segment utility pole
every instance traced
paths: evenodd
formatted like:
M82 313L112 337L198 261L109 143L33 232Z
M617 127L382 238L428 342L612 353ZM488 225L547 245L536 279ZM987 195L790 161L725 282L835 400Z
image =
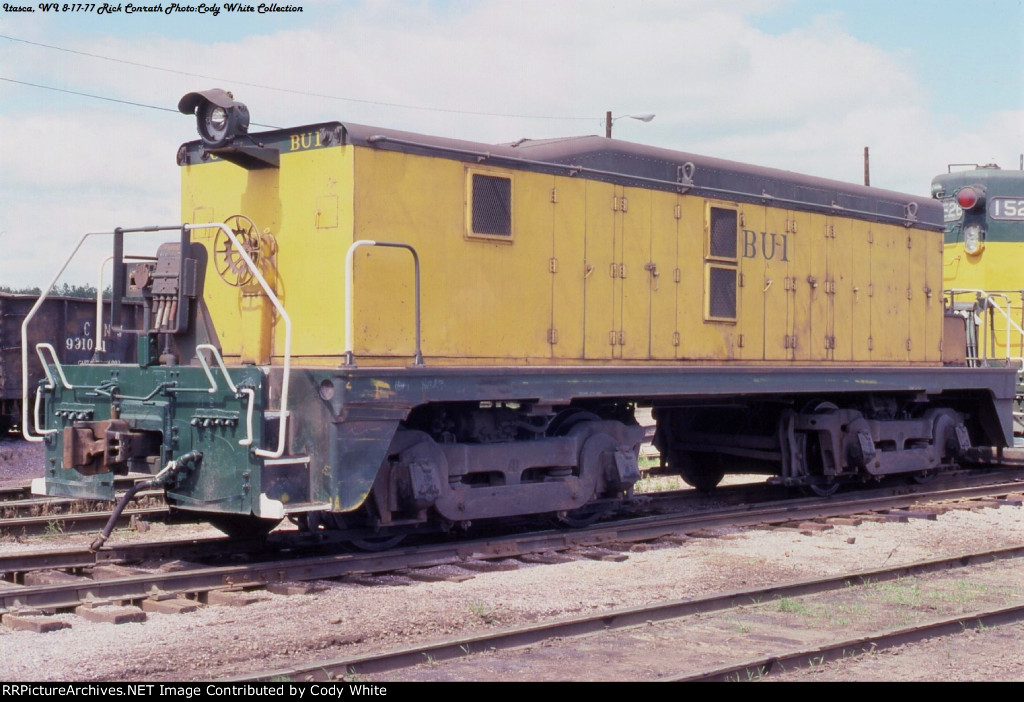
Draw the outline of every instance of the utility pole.
M864 149L864 186L870 186L869 154L869 147L865 146Z
M607 111L605 119L605 137L610 139L612 134L612 126L615 120L625 117L638 120L644 122L649 122L653 120L656 114L651 113L620 115L620 117L613 118L611 111Z

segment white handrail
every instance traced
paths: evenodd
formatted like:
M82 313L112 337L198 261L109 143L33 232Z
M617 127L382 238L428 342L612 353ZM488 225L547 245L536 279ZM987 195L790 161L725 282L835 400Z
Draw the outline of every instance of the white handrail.
M353 316L353 262L356 249L363 246L376 246L377 241L369 240L357 240L352 243L346 252L345 271L345 356L347 365L352 363L354 327Z
M29 430L28 371L28 336L27 332L29 324L56 283L80 248L89 237L100 235L109 235L113 232L91 232L83 235L60 268L43 291L23 321L21 328L22 391L22 436L26 441L38 443L44 440L42 435L32 435Z
M1014 361L1019 367L1024 368L1024 357L1011 356L1010 351L1012 343L1011 332L1015 331L1023 341L1024 339L1024 328L1011 317L1012 302L1005 292L991 292L979 289L951 289L946 291L950 297L951 301L955 301L956 295L971 294L976 298L975 305L980 305L982 310L995 310L1006 320L1005 343L1005 360L1008 364ZM984 327L985 337L984 342L978 344L979 350L978 360L988 360L987 340L988 326ZM999 304L1000 298L1006 302L1005 311Z
M150 233L158 231L208 229L212 228L221 229L232 243L284 321L285 327L285 342L280 414L281 420L277 447L274 451L255 449L256 456L268 458L277 458L283 455L286 441L288 412L287 407L290 378L291 346L291 321L283 306L261 273L232 230L223 223L216 222L187 225L161 226L136 229L120 229L124 233ZM26 441L43 442L44 435L32 435L29 430L28 401L28 343L27 334L28 326L59 278L87 239L93 236L114 234L114 232L91 232L83 235L54 276L24 319L21 329L22 355L22 434ZM70 388L58 363L58 372L66 387ZM38 432L38 406L35 415L35 427ZM53 380L47 369L47 376L53 388ZM47 435L57 430L46 430ZM255 399L253 393L250 411Z
M255 449L256 456L268 458L277 458L283 455L287 436L287 422L288 416L287 407L290 377L291 345L291 321L282 304L262 274L232 230L223 223L204 223L200 224L185 225L189 230L213 228L220 229L232 243L274 306L285 325L285 341L280 413L281 416L277 448L273 451L262 449Z
M94 359L98 359L98 354L105 352L105 347L103 335L103 311L102 304L104 267L109 263L113 261L114 256L109 256L101 262L99 267L96 300L96 338L94 346Z
M99 266L97 290L96 305L96 340L94 346L94 360L99 360L99 354L105 352L106 350L103 334L103 302L102 297L104 289L104 268L106 264L113 261L114 256L110 256L103 260ZM134 259L151 260L153 257L146 257L124 256L124 260Z
M40 385L36 390L34 413L34 428L37 434L44 436L50 434L56 433L57 429L47 430L41 427L39 412L40 410L42 387ZM42 441L43 439L39 437L38 441Z
M63 387L69 390L75 388L68 381L63 371L62 366L58 360L56 351L52 345L48 343L42 342L36 345L36 352L48 381L47 389L52 389L56 387L56 383L46 363L43 352L49 351L54 365Z
M239 445L248 446L253 443L253 424L255 391L251 388L243 388L239 390L231 379L229 372L218 349L210 344L201 344L196 346L197 357L203 367L211 386L209 390L211 394L216 392L218 386L204 355L199 351L206 350L211 351L231 391L237 394L242 393L248 396L246 423L247 437L238 441Z
M357 249L363 246L376 246L405 249L412 255L414 267L414 305L415 347L413 365L422 367L423 361L421 342L420 297L420 268L418 255L414 247L405 243L368 240L356 240L349 247L346 254L345 269L345 349L344 353L345 365L351 367L355 366L353 345L354 313L353 287L354 269L354 254Z
M1013 327L1016 326L1019 334L1024 334L1024 330L1017 326L1010 316L1010 311L1011 303L1009 297L1002 293L989 293L979 298L979 303L983 303L983 309L991 309L1001 314L1006 319L1006 337L1005 342L1006 356L1006 360L1010 361L1011 332ZM1006 311L1000 306L999 299L1006 301ZM989 333L986 327L986 336Z

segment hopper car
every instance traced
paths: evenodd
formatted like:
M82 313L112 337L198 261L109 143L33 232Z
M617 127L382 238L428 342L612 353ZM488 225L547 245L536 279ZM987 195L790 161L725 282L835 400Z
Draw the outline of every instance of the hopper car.
M98 359L127 361L134 359L134 337L112 331L108 325L97 335L97 304L95 300L66 296L48 296L35 315L36 320L27 338L28 348L35 348L38 343L49 343L61 363L73 365ZM22 376L22 323L39 299L37 295L0 292L0 436L5 436L12 428L21 426L22 418L23 384L34 392L44 377L43 365L33 352L27 359L26 375ZM30 417L34 412L34 394L27 406Z

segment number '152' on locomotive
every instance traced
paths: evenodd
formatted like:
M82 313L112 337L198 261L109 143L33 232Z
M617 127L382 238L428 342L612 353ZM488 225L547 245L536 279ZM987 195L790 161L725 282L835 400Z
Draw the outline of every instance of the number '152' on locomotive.
M1024 356L1024 287L1021 280L1021 248L1024 243L1024 170L1004 170L993 164L969 167L965 165L933 178L932 193L942 204L946 223L943 285L949 292L953 307L966 316L970 356L980 359L999 358L1019 365Z
M727 471L764 471L783 483L829 490L842 483L949 468L971 444L1004 445L1012 438L1013 371L967 366L963 350L944 339L941 206L929 199L592 136L490 145L336 122L248 134L248 109L221 90L186 94L178 108L197 117L201 138L179 149L183 226L119 228L111 236L115 261L113 325L120 327L119 300L143 303L136 364L50 365L43 420L28 433L47 442L46 476L36 488L49 494L112 499L114 475L131 471L157 475L171 504L237 530L265 528L290 515L310 524L407 529L430 523L448 526L527 513L552 513L570 518L628 495L639 477L637 407L651 407L664 466L702 489L711 489ZM129 258L132 242L161 235L169 238L152 262Z

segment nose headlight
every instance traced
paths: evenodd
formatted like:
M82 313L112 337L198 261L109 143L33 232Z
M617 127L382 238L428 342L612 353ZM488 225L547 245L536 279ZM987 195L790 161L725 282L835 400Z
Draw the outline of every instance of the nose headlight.
M231 93L220 89L212 89L187 94L179 101L178 110L185 114L195 114L197 119L197 130L206 148L213 149L229 145L236 136L248 133L249 115L247 107L242 103L234 101Z
M223 130L227 123L227 113L222 107L216 107L211 110L209 119L211 127L218 130Z
M227 111L221 107L208 104L199 107L197 111L197 127L204 142L210 142L210 146L222 145L226 142L227 128L229 121Z
M980 253L984 244L984 229L979 225L969 225L963 229L963 244L965 252L972 255Z

